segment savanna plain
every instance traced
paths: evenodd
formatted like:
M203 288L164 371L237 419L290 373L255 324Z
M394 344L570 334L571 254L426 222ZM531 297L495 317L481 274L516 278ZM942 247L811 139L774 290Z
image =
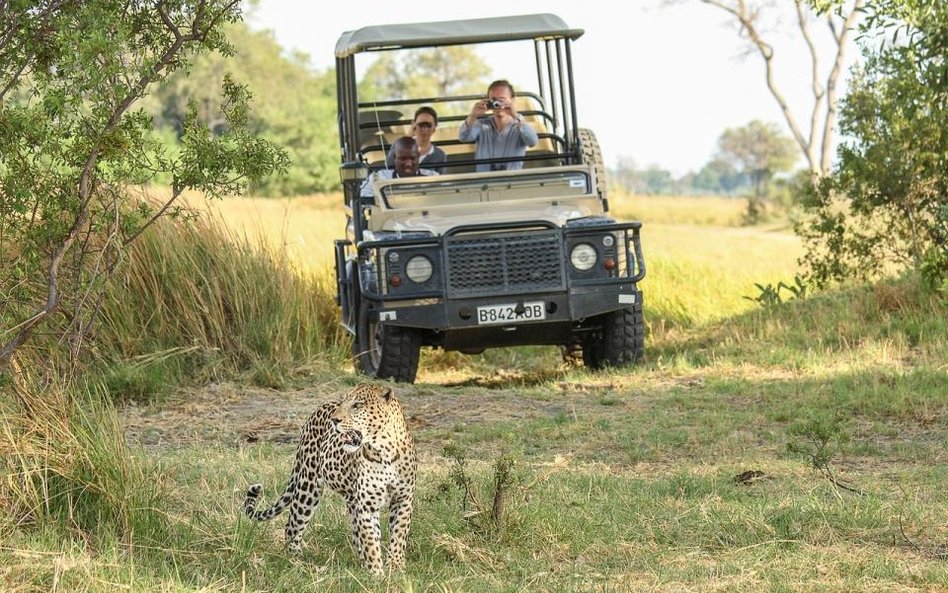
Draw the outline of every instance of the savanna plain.
M346 511L337 495L327 496L314 515L299 557L282 551L283 517L258 525L241 516L246 486L261 481L266 504L281 493L289 474L298 428L318 404L358 384L335 307L332 240L341 237L344 221L340 194L285 199L189 200L203 214L193 222L159 225L135 249L122 284L104 306L99 346L113 363L84 388L81 405L62 404L56 395L4 424L5 496L0 496L0 589L7 591L301 592L306 591L880 592L948 592L948 320L944 301L907 276L865 286L803 292L794 280L802 247L783 217L755 226L741 226L741 199L611 196L613 216L644 221L646 361L633 368L590 373L552 348L499 349L472 356L425 350L415 385L394 385L419 450L419 479L405 571L376 579L361 569L348 541Z

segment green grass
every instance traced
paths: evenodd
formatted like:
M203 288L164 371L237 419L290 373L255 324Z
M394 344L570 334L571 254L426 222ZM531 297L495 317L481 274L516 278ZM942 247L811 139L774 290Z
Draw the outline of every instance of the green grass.
M798 245L781 232L730 227L710 213L714 226L652 224L646 236L648 360L637 368L595 373L563 364L553 348L513 348L467 358L453 353L425 353L417 385L396 387L413 427L421 462L406 572L377 580L361 570L348 543L345 510L338 496L328 496L304 537L308 546L298 559L281 551L283 519L253 525L240 515L245 487L259 480L270 502L284 487L295 445L278 438L249 442L236 416L253 403L252 425L297 424L310 402L354 384L335 323L330 284L263 245L233 240L211 228L162 233L139 253L122 291L115 294L95 348L112 369L69 393L45 384L37 368L0 389L0 591L273 591L811 591L816 592L941 591L948 580L948 354L946 305L911 278L820 294L763 309L750 300L754 284L791 280ZM495 461L501 457L517 460L502 528L465 515L447 451L461 451L481 501L490 499ZM119 423L134 410L179 438L152 427L145 444L124 445ZM802 450L819 443L826 430L827 466L846 489L833 484ZM760 480L740 484L734 477L752 470L764 473ZM249 387L229 390L217 383L229 378ZM180 391L174 384L184 376L198 383Z

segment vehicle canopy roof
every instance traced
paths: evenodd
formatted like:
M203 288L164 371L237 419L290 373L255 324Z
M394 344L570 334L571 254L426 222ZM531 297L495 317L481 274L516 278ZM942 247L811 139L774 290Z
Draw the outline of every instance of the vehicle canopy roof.
M335 49L336 59L349 58L360 52L388 49L413 48L534 39L548 39L566 38L574 40L580 37L585 31L568 27L560 17L552 14L532 14L464 20L370 26L343 33L338 39Z

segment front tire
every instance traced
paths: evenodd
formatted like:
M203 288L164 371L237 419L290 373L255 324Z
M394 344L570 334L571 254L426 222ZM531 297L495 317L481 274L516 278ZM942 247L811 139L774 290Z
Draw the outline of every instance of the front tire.
M368 301L363 298L359 308L356 337L353 342L353 352L356 370L366 375L379 379L389 379L405 383L414 383L417 373L421 344L421 336L417 331L407 328L381 324L376 320L370 320Z
M583 362L586 367L598 370L608 367L622 367L638 363L644 359L644 318L641 299L630 307L602 315L602 331L591 335L584 340L582 347Z

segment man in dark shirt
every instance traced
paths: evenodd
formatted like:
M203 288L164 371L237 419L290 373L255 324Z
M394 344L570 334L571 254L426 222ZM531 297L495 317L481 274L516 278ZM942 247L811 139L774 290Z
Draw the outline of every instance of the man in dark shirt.
M373 172L364 182L360 193L361 197L371 197L373 193L373 181L408 177L436 175L435 171L419 168L419 151L415 139L409 136L402 136L394 142L394 168L383 169Z

